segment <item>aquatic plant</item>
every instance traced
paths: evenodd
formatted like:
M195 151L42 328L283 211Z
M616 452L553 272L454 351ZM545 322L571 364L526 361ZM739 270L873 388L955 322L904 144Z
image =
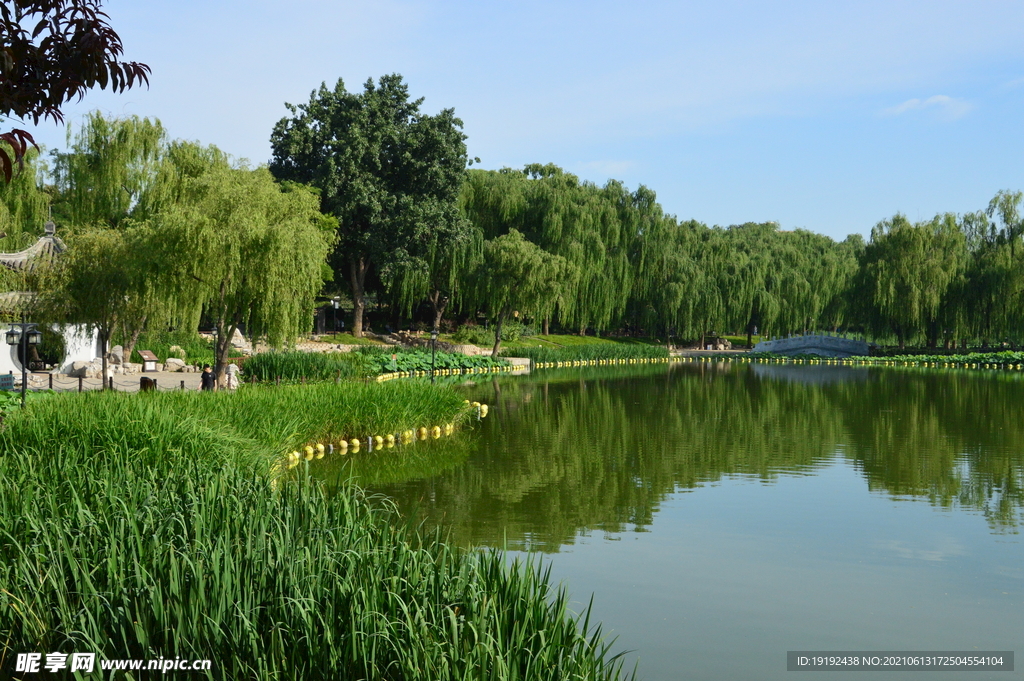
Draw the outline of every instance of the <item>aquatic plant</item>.
M291 351L287 352L268 352L255 355L246 361L245 370L248 378L254 377L260 381L275 381L279 378L288 381L297 381L303 379L311 381L321 381L364 376L371 371L365 357L360 353L319 353Z
M0 665L6 673L16 652L94 651L104 658L190 658L214 661L205 678L318 679L615 679L621 666L585 616L580 621L567 610L568 598L537 565L507 565L501 553L460 551L447 545L439 534L410 535L395 523L394 508L370 501L350 483L331 493L307 474L268 479L266 465L284 443L309 440L350 427L396 429L409 424L457 420L463 402L455 392L413 383L324 385L250 388L235 393L69 394L38 401L8 418L0 439Z
M530 359L537 363L617 359L631 359L664 358L670 357L667 347L655 345L616 343L607 344L579 345L561 348L536 347L532 348L519 348L509 351L509 354Z

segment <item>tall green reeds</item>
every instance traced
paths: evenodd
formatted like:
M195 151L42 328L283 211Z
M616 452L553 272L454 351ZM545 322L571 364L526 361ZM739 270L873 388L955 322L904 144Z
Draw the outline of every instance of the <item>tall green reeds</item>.
M245 370L248 377L254 377L260 381L274 381L278 379L293 381L304 379L311 381L324 381L339 378L348 378L364 376L371 372L366 357L359 353L317 353L292 351L290 352L270 352L254 355L246 361Z
M561 348L533 347L527 348L517 348L506 352L510 355L529 358L536 362L558 362L583 360L625 359L662 358L670 356L667 347L654 345L618 343L603 343L601 344L568 346Z
M552 590L546 574L531 566L507 567L500 553L466 553L449 547L435 535L411 537L394 523L389 506L370 502L350 484L329 493L307 474L270 481L266 463L285 447L350 431L388 431L457 419L463 404L455 392L412 383L333 386L329 384L275 389L248 388L237 393L114 394L57 395L7 418L0 436L0 676L12 673L16 652L95 652L105 658L188 658L213 660L207 679L610 679L619 676L619 667L597 635L567 613L565 592Z

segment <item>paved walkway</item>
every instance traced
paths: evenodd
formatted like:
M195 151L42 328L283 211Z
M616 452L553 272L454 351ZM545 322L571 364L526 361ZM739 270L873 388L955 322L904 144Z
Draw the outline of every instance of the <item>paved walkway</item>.
M147 372L138 374L117 375L113 376L114 390L137 392L140 387L140 379L144 377L156 380L158 390L165 391L186 389L187 390L198 390L200 385L200 373L164 372ZM51 374L45 373L35 373L30 375L28 389L47 389L51 387L57 391L78 391L81 385L82 390L99 390L103 382L98 378L89 378L81 379L63 374ZM20 374L15 376L20 390Z

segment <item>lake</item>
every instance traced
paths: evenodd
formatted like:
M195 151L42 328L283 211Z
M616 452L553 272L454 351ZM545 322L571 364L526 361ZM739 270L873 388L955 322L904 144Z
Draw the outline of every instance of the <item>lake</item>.
M350 464L365 485L393 498L403 513L419 522L444 525L457 543L540 555L582 611L593 595L593 615L643 679L785 679L788 650L907 651L1024 651L1024 548L1019 531L1024 518L1024 380L1017 372L707 363L541 371L530 377L487 379L463 388L469 399L490 404L490 415L454 437L375 454L358 455ZM1015 672L940 672L942 680L1024 678L1022 661ZM905 678L901 672L847 672L842 678ZM811 671L796 678L817 678L824 673Z

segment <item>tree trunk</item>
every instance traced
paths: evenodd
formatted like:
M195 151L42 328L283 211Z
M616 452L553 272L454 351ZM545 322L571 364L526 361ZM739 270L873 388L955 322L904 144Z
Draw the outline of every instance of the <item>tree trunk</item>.
M544 318L542 325L542 335L548 336L550 332L549 327L549 318Z
M432 329L438 329L449 301L448 297L443 295L440 291L435 289L430 295L429 299L432 305L434 314L433 325Z
M216 378L215 390L219 390L227 385L226 378L226 369L229 362L232 345L232 340L241 322L240 314L236 313L229 324L223 318L217 321L217 338L215 354L216 365L214 371Z
M108 374L108 361L107 357L108 349L108 343L110 331L102 328L99 332L101 359L102 390L107 390L109 385ZM22 361L27 362L27 355Z
M499 317L496 321L495 328L495 342L492 349L492 356L497 358L501 345L501 331L503 323L503 317Z
M129 338L124 349L124 362L131 362L131 357L140 335L146 323L148 316L144 314L137 327L133 329L130 333L125 335Z
M350 281L354 308L353 329L353 335L357 338L363 337L363 319L365 307L365 279L370 264L364 256L350 258Z

